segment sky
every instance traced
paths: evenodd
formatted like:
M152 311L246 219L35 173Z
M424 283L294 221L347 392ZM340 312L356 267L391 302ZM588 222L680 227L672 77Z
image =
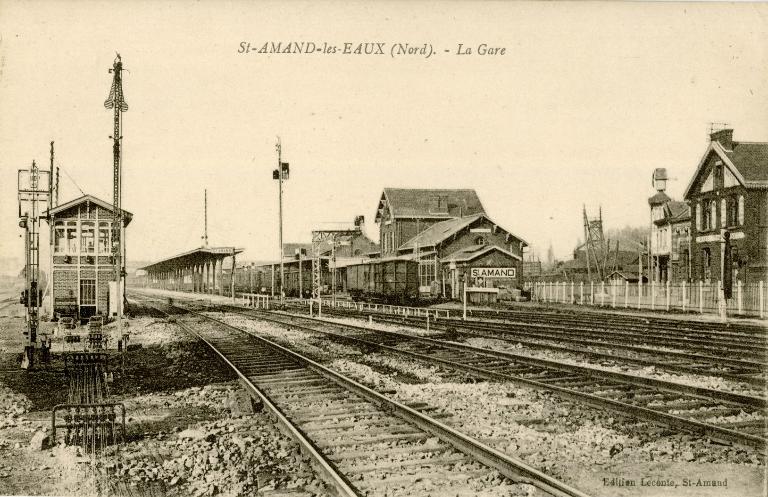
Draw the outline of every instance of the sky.
M26 2L0 1L0 257L24 257L17 216L16 170L49 162L49 142L54 139L62 203L81 195L80 190L112 202L112 113L103 107L111 82L110 68L117 51L124 61L124 95L131 109L123 115L123 207L135 215L127 233L129 260L154 260L199 247L203 230L203 191L208 190L209 244L245 247L245 260L275 259L278 252L278 209L275 140L279 134L291 174L284 187L284 242L310 241L311 231L365 215L369 237L376 239L375 208L384 187L475 188L492 220L529 242L543 260L551 243L558 258L567 258L583 233L582 204L592 213L601 205L606 228L648 225L652 169L665 166L670 174L669 195L680 198L708 143L709 122L728 122L737 141L768 141L768 6L764 4L687 3L327 2ZM336 46L383 43L384 55L257 53L263 43L296 41ZM434 55L390 56L390 48L398 43L429 47ZM478 55L480 45L504 48L504 55ZM242 42L250 42L254 53L238 53ZM459 43L473 54L457 54Z

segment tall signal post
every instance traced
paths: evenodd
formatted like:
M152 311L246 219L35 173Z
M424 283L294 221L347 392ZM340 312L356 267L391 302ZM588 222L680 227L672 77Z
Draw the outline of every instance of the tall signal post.
M118 53L109 72L113 74L113 80L108 98L104 101L105 109L114 109L113 134L110 138L113 140L113 210L112 247L116 287L116 307L118 336L123 339L121 318L123 313L123 305L122 284L124 273L122 257L123 253L123 229L121 203L122 174L121 165L122 113L128 110L128 106L124 99L122 84L122 72L123 68L120 55Z
M278 168L273 171L273 180L279 180L279 249L280 271L280 302L284 304L284 273L283 250L283 181L288 179L289 175L289 163L283 163L281 159L281 141L278 135L276 147L278 162Z
M205 189L204 192L204 235L201 237L203 241L203 247L208 247L208 241L207 218L207 189Z
M40 171L34 161L31 168L27 170L19 170L17 179L20 226L25 230L25 288L21 300L26 309L26 329L24 333L24 351L21 366L24 370L32 367L34 363L34 353L37 341L37 333L40 321L39 310L42 298L42 292L39 286L39 236L40 204L45 202L50 210L51 192L51 182L50 171Z

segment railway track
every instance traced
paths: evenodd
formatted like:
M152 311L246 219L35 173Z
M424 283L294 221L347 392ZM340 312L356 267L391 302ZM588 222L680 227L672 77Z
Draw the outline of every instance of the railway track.
M768 337L768 327L753 324L729 322L728 323L666 318L652 315L645 316L624 314L619 314L614 312L595 310L585 307L581 308L576 311L545 307L530 309L469 310L468 315L479 318L509 320L521 320L529 322L540 322L542 318L549 322L572 325L586 325L601 328L621 328L637 330L651 329L675 332L711 333L716 336L737 337L753 336L763 338Z
M720 348L710 353L699 351L687 351L683 345L677 349L648 347L640 340L634 340L626 337L614 338L601 333L585 334L555 325L544 324L528 325L512 325L504 323L475 320L441 319L430 322L431 329L446 331L452 330L467 338L477 337L519 343L528 347L584 356L603 365L619 365L627 363L645 367L651 366L659 370L696 375L717 376L764 390L766 386L766 375L768 368L766 361L767 354L751 354L746 359L743 351L727 354ZM421 328L426 328L425 318L419 318L381 314L372 314L377 321ZM361 313L352 310L325 308L323 313L340 316L361 317Z
M434 495L474 495L481 489L499 491L499 496L521 484L533 484L543 495L587 497L584 493L540 472L520 461L505 455L445 425L417 410L426 406L401 404L270 340L195 311L175 307L161 312L174 316L177 324L202 340L235 371L253 395L260 398L287 432L293 436L340 495L379 495L402 487L410 495L428 483L431 487L424 492Z
M573 401L612 411L622 415L701 435L720 442L741 444L764 450L768 441L765 437L765 419L766 399L703 388L534 358L450 342L451 336L433 336L429 338L398 332L375 330L362 326L335 323L320 319L281 313L248 310L226 307L228 311L254 319L264 320L318 334L343 342L354 343L368 350L379 350L397 354L483 379L498 381L510 381L536 388L548 390ZM341 331L329 331L330 327Z

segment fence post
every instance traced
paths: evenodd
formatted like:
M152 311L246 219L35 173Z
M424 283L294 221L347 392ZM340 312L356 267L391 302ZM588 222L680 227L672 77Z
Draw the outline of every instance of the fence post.
M616 284L615 280L611 283L612 293L612 308L615 308L616 306Z
M592 281L590 281L590 301L591 305L594 305L594 282Z
M605 302L605 293L604 289L605 287L605 283L603 279L601 282L600 290L601 296L601 304L600 302L601 307L604 306Z
M666 310L668 311L670 310L671 300L671 282L669 278L668 278L666 282Z
M575 281L571 280L571 296L570 303L573 304L575 303L574 288L574 282Z
M702 314L703 312L703 282L701 279L699 282L699 313Z
M643 277L641 272L639 276L638 283L638 297L637 306L638 310L641 308L642 292L643 287L642 280Z
M624 307L627 308L628 308L629 293L629 284L628 280L625 280L625 300Z
M563 295L562 302L565 303L566 303L567 284L566 281L563 281L562 284L562 290Z
M651 300L651 310L655 310L655 282L653 279L651 282L651 290L650 294Z
M759 283L759 314L760 318L764 318L764 293L763 282L762 279Z
M687 304L686 299L687 295L686 294L686 282L682 280L682 309L685 313Z
M584 281L580 282L580 304L584 305L584 294L583 296L584 290Z
M742 286L742 283L740 279L737 282L737 297L738 313L741 314L743 313Z

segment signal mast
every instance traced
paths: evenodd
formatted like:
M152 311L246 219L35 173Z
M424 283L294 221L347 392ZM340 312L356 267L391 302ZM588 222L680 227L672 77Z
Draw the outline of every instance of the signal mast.
M123 303L122 286L123 277L125 276L122 261L122 255L123 229L121 203L121 183L122 179L121 168L121 149L120 142L122 138L122 112L129 110L124 98L122 84L122 65L121 58L118 52L109 73L114 75L109 95L104 103L105 109L114 109L114 126L113 135L109 137L113 140L113 215L112 238L112 250L114 259L116 290L115 294L116 300L116 312L118 336L122 337L122 324L121 320Z
M20 301L26 307L26 328L24 332L24 352L21 365L22 369L28 369L34 366L34 357L40 320L40 306L42 298L42 291L40 287L39 254L39 226L41 214L40 204L45 202L50 210L51 192L51 180L50 171L40 170L34 160L30 169L18 170L17 182L18 190L19 218L19 226L25 230L25 289L22 293ZM43 347L48 345L43 343Z

